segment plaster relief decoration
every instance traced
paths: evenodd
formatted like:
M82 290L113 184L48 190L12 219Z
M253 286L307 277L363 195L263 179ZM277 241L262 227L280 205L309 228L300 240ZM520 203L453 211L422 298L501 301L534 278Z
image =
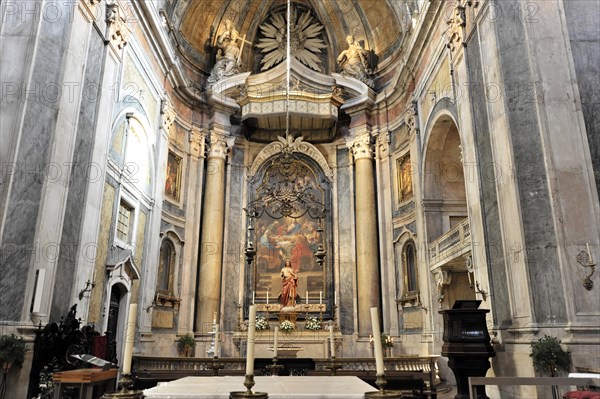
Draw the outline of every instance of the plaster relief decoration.
M169 151L168 155L167 166L167 174L165 182L165 192L166 196L178 202L180 197L182 158L173 153L174 152Z
M406 113L404 117L404 121L409 131L409 136L411 136L419 131L417 100L413 100Z
M164 131L168 133L170 128L173 124L175 120L176 114L173 106L169 99L165 97L161 102L161 126Z
M462 46L465 46L464 39L464 32L466 25L466 11L465 6L459 3L459 4L455 6L452 12L452 16L450 18L447 22L448 26L447 35L447 45L451 52L454 53Z
M212 69L210 77L208 79L208 85L211 86L215 83L223 79L234 75L240 72L241 58L244 44L247 43L245 37L240 37L238 32L233 25L230 19L226 19L224 31L217 36L216 45L217 48L216 61ZM241 44L238 48L238 40Z
M370 68L369 61L370 56L368 52L359 41L355 40L354 35L349 35L345 38L348 44L348 48L340 53L336 60L341 69L341 73L355 78L361 81L371 88L373 88L374 84L372 77L373 73L372 69Z
M304 12L298 17L298 11L292 7L291 15L290 38L290 51L291 55L310 68L317 71L322 72L321 61L318 55L326 46L320 36L323 26L316 21L308 10ZM269 69L286 59L286 51L287 35L286 18L283 12L273 13L268 22L263 23L260 27L263 36L257 45L263 55L261 62L261 70L264 71Z
M452 279L451 271L449 270L440 269L434 273L435 275L437 290L438 294L437 299L441 307L443 301L445 297L444 290L450 283Z
M109 39L109 43L117 49L122 50L126 45L131 32L127 24L126 15L125 11L118 1L115 0L111 2L107 2L106 7L107 36Z

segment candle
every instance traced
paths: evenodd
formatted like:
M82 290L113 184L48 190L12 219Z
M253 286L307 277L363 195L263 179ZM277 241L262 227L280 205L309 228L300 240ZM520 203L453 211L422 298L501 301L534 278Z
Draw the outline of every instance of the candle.
M335 345L333 331L333 326L329 326L329 331L330 349L331 357L334 358L335 356Z
M254 306L255 302L255 291L253 291L252 294L252 303Z
M220 340L219 325L216 325L215 336L215 348L214 357L217 358L219 357L220 344Z
M268 306L269 302L269 291L267 291L266 298L266 303Z
M131 367L133 351L135 331L136 318L137 314L137 304L132 303L129 308L128 323L127 321L125 340L125 344L123 360L123 374L130 374L131 370Z
M374 343L375 354L376 364L376 375L384 375L383 350L382 352L381 334L379 324L378 312L376 306L369 309L371 313L372 328Z
M306 291L306 305L308 305L309 297L309 291Z
M247 343L246 368L246 375L254 375L254 344L255 336L256 314L256 308L253 304L249 308L249 321Z
M322 302L322 291L319 291L319 303L321 306Z
M274 335L274 342L273 347L274 353L273 357L276 358L277 358L278 354L278 337L279 327L276 326L275 328Z
M337 306L337 291L334 291L334 305Z

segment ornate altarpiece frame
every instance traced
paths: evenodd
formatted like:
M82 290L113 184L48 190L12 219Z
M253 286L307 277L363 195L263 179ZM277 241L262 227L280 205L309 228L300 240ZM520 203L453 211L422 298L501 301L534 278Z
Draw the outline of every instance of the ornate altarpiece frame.
M255 217L247 219L247 228L251 226L256 253L251 264L246 263L245 310L254 301L259 311L277 312L281 287L280 271L286 259L290 259L299 279L296 308L301 318L311 313L322 313L325 318L332 318L334 296L333 265L332 173L324 157L312 144L304 142L299 138L294 140L281 138L278 142L271 143L261 151L251 167L248 180L248 205L246 213ZM314 255L320 243L326 255L321 266ZM269 294L269 308L265 307L267 290ZM306 302L306 291L310 292L308 306ZM323 306L319 306L320 298L321 293Z

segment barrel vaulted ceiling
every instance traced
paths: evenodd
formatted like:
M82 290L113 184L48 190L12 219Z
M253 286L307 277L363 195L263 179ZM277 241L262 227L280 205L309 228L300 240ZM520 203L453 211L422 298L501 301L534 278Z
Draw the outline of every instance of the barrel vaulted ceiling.
M216 37L223 29L226 19L231 20L241 36L246 35L246 40L253 45L246 45L242 59L246 64L246 70L256 70L259 63L260 51L256 46L261 34L260 25L267 21L272 11L285 9L286 0L172 0L168 14L171 25L185 56L202 71L209 72L214 60L214 46ZM323 39L327 46L323 56L326 73L336 71L335 59L340 52L347 48L346 35L352 34L361 41L366 49L374 52L380 63L390 58L400 46L406 19L404 15L406 0L292 0L292 4L299 9L309 10L323 27Z

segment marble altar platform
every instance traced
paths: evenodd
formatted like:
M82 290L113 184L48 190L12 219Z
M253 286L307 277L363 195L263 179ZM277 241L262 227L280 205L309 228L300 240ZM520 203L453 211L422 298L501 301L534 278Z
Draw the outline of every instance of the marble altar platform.
M259 376L254 378L256 383L252 390L258 392L267 392L270 399L362 399L365 392L375 391L375 388L356 377L348 376ZM230 391L244 391L243 376L236 376L210 377L187 377L169 382L161 383L156 387L144 391L144 395L149 399L228 399Z

